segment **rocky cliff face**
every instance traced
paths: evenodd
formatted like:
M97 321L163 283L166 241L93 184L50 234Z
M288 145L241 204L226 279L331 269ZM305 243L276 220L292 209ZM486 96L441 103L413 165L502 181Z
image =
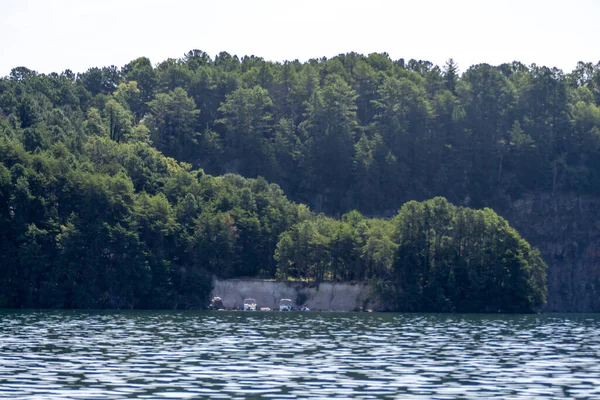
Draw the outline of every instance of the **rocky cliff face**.
M539 248L548 266L548 301L545 310L549 312L600 312L600 198L572 196L554 196L547 194L528 194L523 199L513 202L507 201L505 207L496 210L533 245Z
M284 282L265 280L237 279L224 280L214 279L211 295L221 297L223 305L227 308L241 307L245 298L255 298L258 307L269 307L273 309L279 309L279 301L283 298L291 299L295 308L305 305L314 311L356 311L360 308L378 310L381 306L375 296L371 285L367 282L349 283L322 283L317 286L299 282Z

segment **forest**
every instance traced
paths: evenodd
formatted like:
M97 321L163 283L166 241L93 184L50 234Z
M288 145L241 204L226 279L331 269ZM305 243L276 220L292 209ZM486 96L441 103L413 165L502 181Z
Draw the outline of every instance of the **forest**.
M600 65L581 62L573 72L515 62L495 66L479 64L462 71L451 59L442 68L426 61L391 59L386 53L344 54L329 59L271 62L255 56L236 57L224 52L213 57L194 49L182 57L154 64L143 56L121 67L94 67L85 72L40 74L24 67L14 68L0 83L0 306L64 308L193 308L205 306L212 276L305 279L315 281L373 280L397 311L531 311L543 304L546 293L546 267L539 254L493 210L529 191L599 195L600 188Z

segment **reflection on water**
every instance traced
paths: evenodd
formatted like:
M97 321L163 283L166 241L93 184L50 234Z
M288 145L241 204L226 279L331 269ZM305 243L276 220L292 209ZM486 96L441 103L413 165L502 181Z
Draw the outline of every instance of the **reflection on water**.
M62 398L100 399L111 398L391 398L531 398L542 397L581 398L600 397L600 315L533 315L521 316L325 313L205 313L137 312L110 313L94 312L1 312L0 317L0 397L37 399Z

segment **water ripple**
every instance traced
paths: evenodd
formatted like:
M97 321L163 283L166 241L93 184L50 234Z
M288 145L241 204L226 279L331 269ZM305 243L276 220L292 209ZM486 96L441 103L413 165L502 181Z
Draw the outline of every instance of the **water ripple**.
M258 398L268 399L299 398L432 398L441 399L486 398L520 399L543 398L583 398L600 397L600 317L595 315L533 315L523 316L320 313L276 313L92 312L5 312L0 313L0 397L36 399L193 398Z

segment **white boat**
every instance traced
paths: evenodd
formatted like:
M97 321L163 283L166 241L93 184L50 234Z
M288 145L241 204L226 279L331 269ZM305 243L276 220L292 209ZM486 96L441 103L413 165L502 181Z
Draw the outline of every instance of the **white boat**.
M256 302L256 300L252 298L248 298L244 300L243 309L245 311L256 311L257 307Z
M282 299L280 300L279 309L281 311L292 311L292 301L289 299Z

